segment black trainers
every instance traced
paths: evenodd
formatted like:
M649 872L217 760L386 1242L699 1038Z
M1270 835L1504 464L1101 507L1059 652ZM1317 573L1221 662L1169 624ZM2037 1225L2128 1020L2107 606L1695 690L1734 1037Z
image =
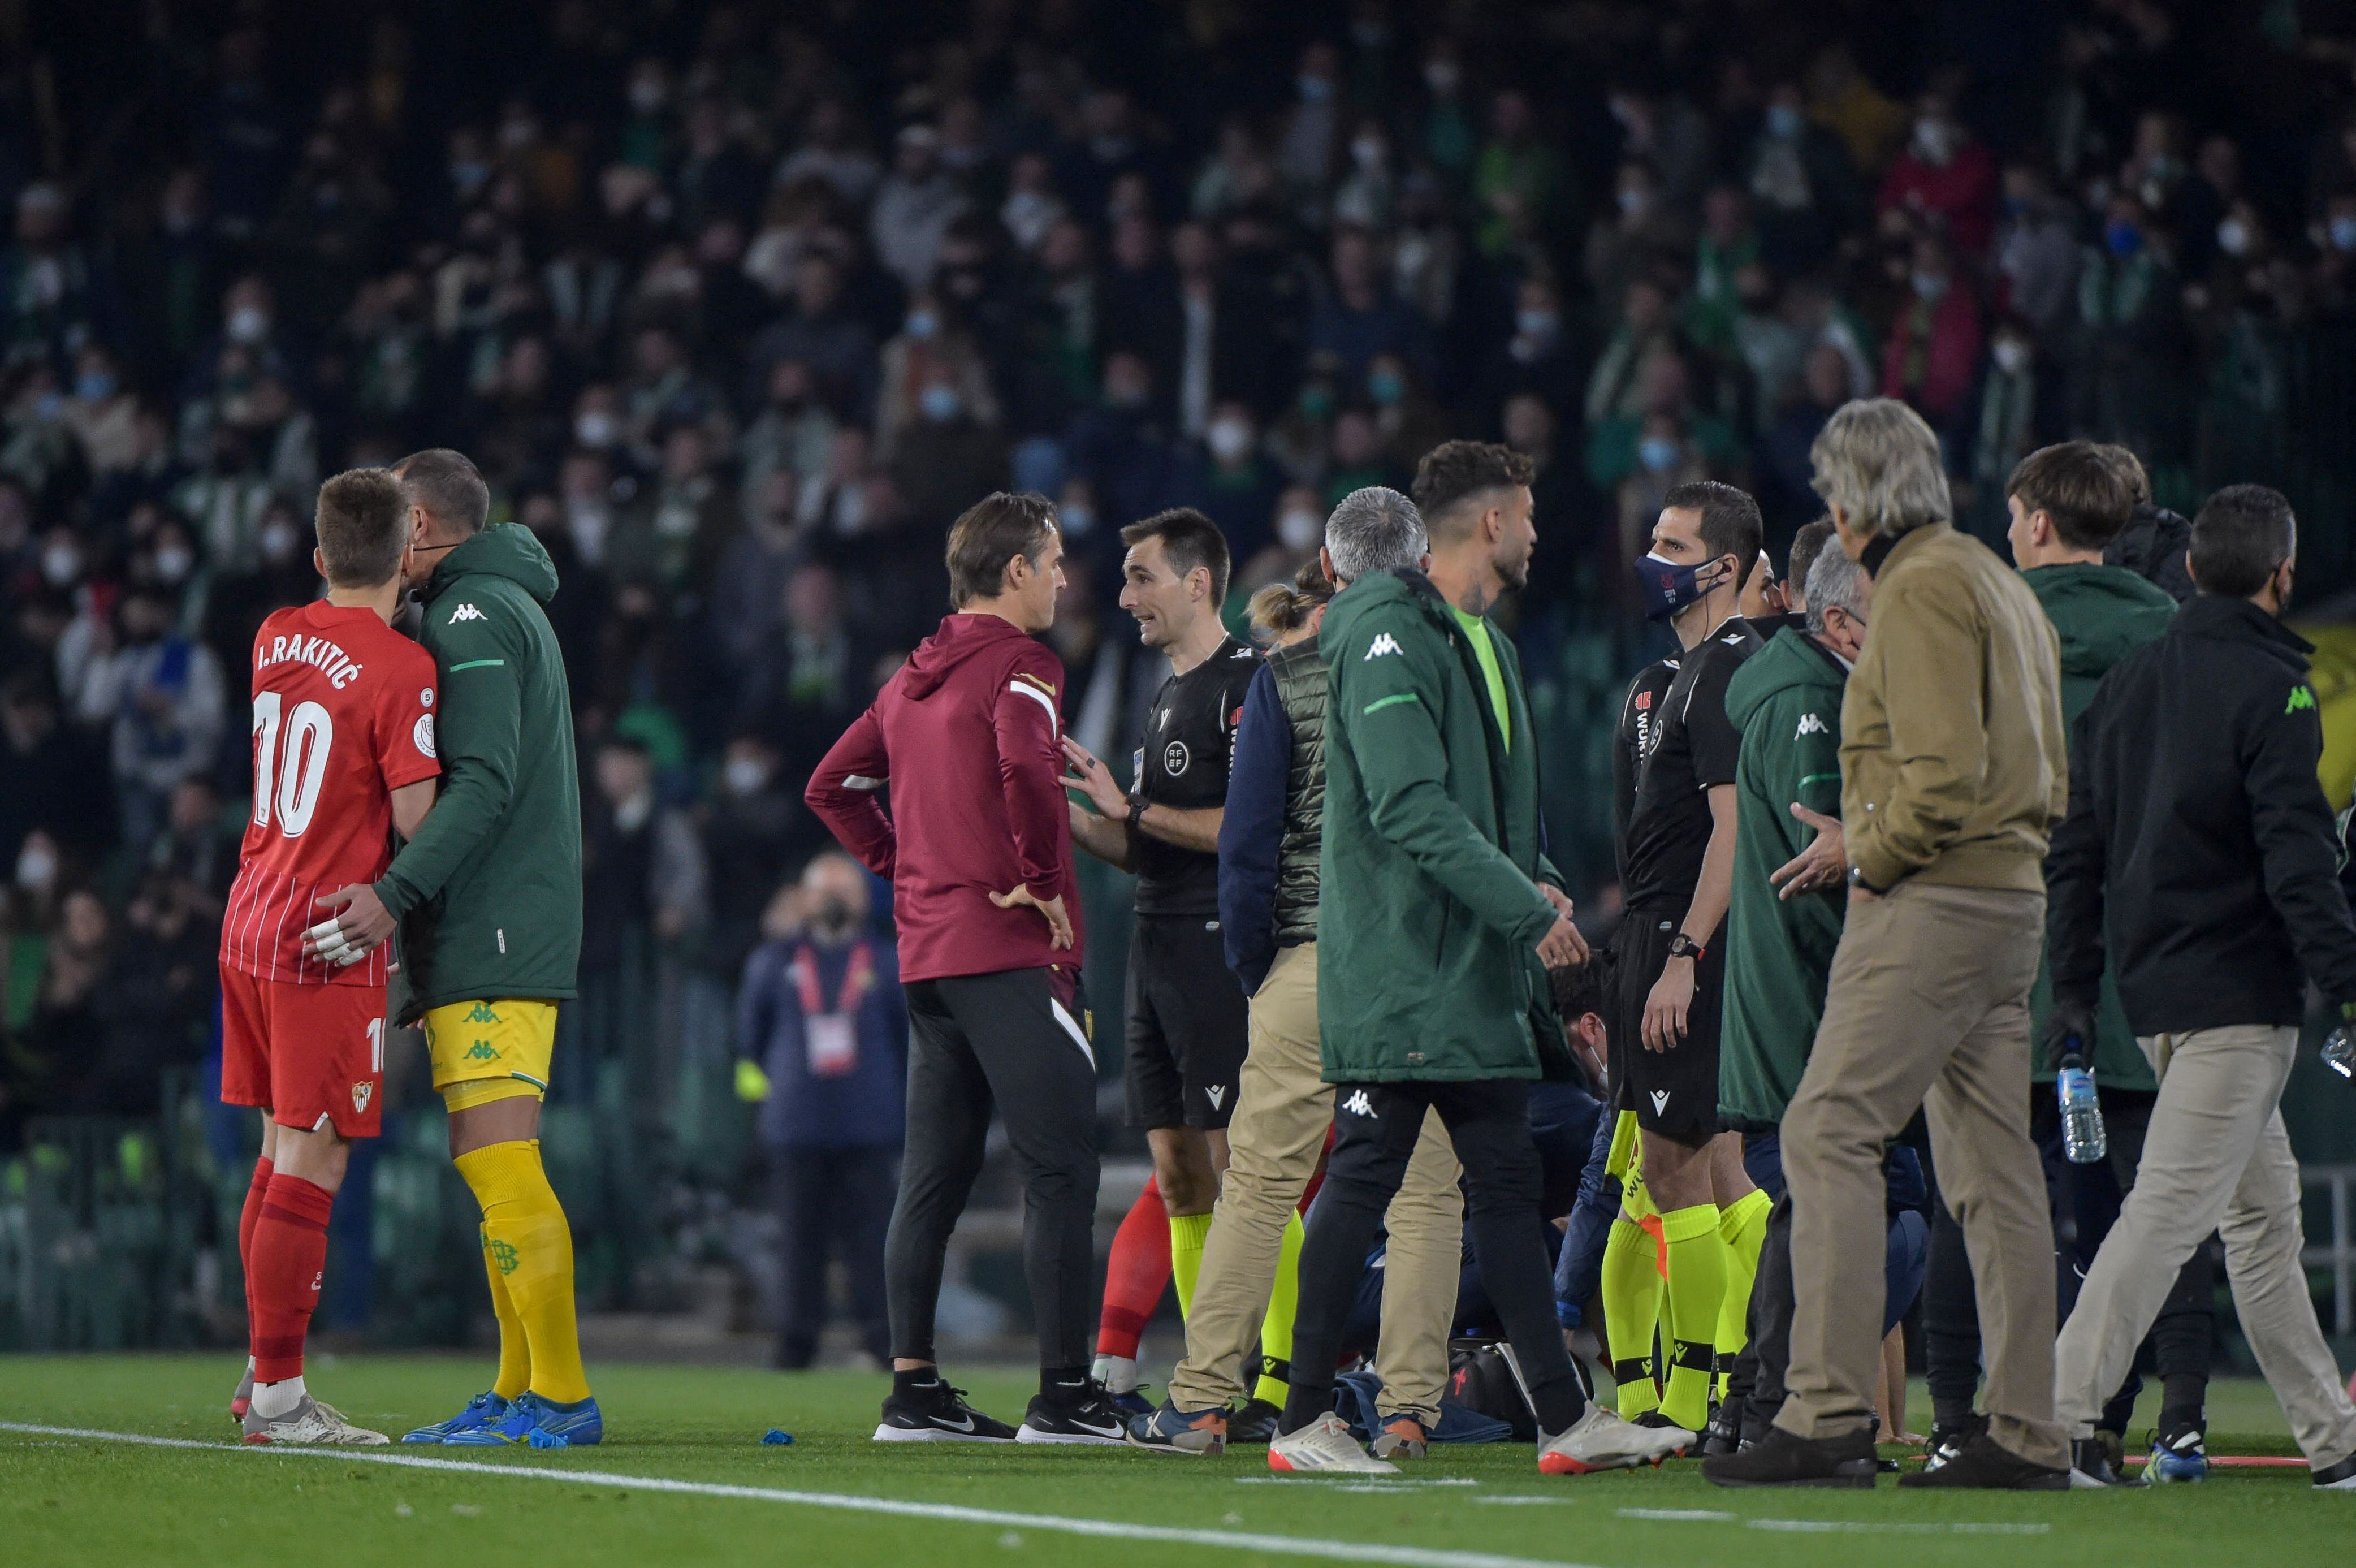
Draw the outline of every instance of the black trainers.
M1714 1405L1702 1435L1703 1439L1702 1452L1705 1456L1729 1455L1739 1452L1740 1447L1740 1420L1742 1402L1729 1398Z
M1987 1431L1986 1416L1975 1414L1962 1424L1951 1427L1934 1423L1924 1449L1922 1473L1933 1473L1957 1458L1973 1439Z
M978 1411L965 1402L963 1391L952 1387L943 1379L931 1383L896 1390L883 1404L883 1419L873 1434L873 1442L1012 1442L1017 1438L1015 1429Z
M2356 1455L2352 1455L2331 1466L2311 1471L2314 1487L2346 1491L2356 1491Z
M2073 1483L2070 1470L2037 1465L1999 1445L1984 1429L1970 1437L1954 1456L1936 1467L1901 1477L1899 1486L1912 1488L2002 1489L2036 1491L2069 1489Z
M1772 1425L1762 1439L1736 1454L1708 1456L1702 1461L1702 1476L1713 1485L1733 1487L1873 1487L1877 1475L1877 1456L1869 1432L1863 1430L1834 1438L1804 1439Z
M1022 1426L1012 1434L1018 1443L1076 1445L1098 1444L1126 1445L1128 1442L1128 1419L1101 1384L1089 1378L1066 1392L1036 1394L1030 1402Z
M2083 1489L2111 1487L2141 1487L2149 1484L2143 1479L2126 1477L2117 1467L2112 1444L2117 1442L2115 1435L2099 1433L2093 1438L2076 1440L2072 1443L2070 1469L2065 1473L2068 1487ZM2104 1442L2104 1436L2111 1436L2112 1444Z
M1230 1409L1226 1415L1226 1439L1230 1444L1264 1446L1273 1439L1282 1412L1280 1407L1265 1400L1251 1398Z

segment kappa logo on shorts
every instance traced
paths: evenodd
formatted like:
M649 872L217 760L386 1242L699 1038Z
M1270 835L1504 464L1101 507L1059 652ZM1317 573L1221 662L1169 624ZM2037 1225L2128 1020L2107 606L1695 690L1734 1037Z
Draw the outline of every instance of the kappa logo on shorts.
M355 1112L364 1113L372 1098L374 1086L371 1081L358 1081L351 1086L351 1097Z
M1649 1092L1656 1115L1665 1112L1665 1106L1671 1096L1671 1091L1664 1090L1657 1090Z
M1370 661L1376 658L1387 655L1403 655L1403 650L1393 634L1385 632L1379 634L1372 642L1362 661Z
M500 1021L486 1002L477 1001L465 1016L464 1021L471 1023L486 1023L496 1024Z
M477 1040L466 1056L466 1060L497 1060L499 1053L487 1040Z
M1355 1091L1344 1101L1342 1109L1349 1113L1369 1119L1379 1119L1365 1090L1362 1089Z
M1226 1087L1223 1085L1215 1085L1205 1088L1205 1096L1214 1110L1221 1109L1226 1093Z

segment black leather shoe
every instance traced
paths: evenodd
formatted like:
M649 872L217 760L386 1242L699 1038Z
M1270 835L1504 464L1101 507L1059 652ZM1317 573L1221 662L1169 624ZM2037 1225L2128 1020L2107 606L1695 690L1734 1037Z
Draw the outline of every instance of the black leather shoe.
M1815 1440L1798 1437L1779 1427L1772 1427L1760 1442L1737 1453L1706 1457L1702 1463L1702 1474L1710 1483L1723 1487L1816 1487L1872 1488L1876 1481L1878 1457L1869 1431Z
M1742 1402L1730 1398L1714 1406L1703 1434L1704 1442L1702 1451L1705 1455L1725 1455L1739 1452L1740 1445L1740 1419Z
M2356 1491L2356 1454L2327 1467L2312 1470L2313 1486L2319 1488L2350 1491Z
M2148 1484L2145 1479L2126 1477L2114 1465L2108 1446L2098 1437L2076 1440L2072 1444L2072 1461L2067 1476L2069 1487L2081 1489L2113 1487L2142 1487Z
M1901 1487L2025 1490L2067 1490L2073 1485L2071 1470L2036 1465L2004 1448L1983 1431L1970 1439L1954 1457L1936 1467L1901 1477Z

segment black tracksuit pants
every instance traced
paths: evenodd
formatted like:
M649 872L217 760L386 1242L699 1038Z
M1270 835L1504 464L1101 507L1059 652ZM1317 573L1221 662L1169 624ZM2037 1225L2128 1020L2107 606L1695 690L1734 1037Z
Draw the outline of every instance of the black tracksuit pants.
M1541 1165L1529 1122L1528 1080L1339 1083L1334 1095L1336 1138L1318 1200L1312 1207L1300 1261L1290 1391L1280 1429L1290 1434L1331 1409L1335 1365L1344 1324L1390 1200L1398 1189L1429 1110L1437 1110L1465 1174L1467 1226L1483 1281L1528 1386L1542 1434L1558 1434L1582 1415L1587 1402L1568 1357L1554 1306L1550 1267L1543 1238Z
M935 1318L947 1245L981 1167L993 1105L1005 1126L1024 1190L1023 1257L1043 1369L1085 1369L1095 1316L1092 1229L1099 1180L1094 1058L1071 1005L1058 999L1047 971L1035 969L913 982L906 988L911 1026L906 1140L898 1193L886 1245L886 1278L894 1358L935 1361Z

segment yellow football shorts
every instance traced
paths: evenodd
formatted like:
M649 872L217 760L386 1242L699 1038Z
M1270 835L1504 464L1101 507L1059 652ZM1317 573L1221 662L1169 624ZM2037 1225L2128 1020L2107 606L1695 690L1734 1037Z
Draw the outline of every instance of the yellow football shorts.
M549 1083L558 1011L556 1003L545 1000L508 998L454 1003L428 1010L421 1020L428 1047L434 1086L453 1112L500 1099L528 1095L543 1098Z

